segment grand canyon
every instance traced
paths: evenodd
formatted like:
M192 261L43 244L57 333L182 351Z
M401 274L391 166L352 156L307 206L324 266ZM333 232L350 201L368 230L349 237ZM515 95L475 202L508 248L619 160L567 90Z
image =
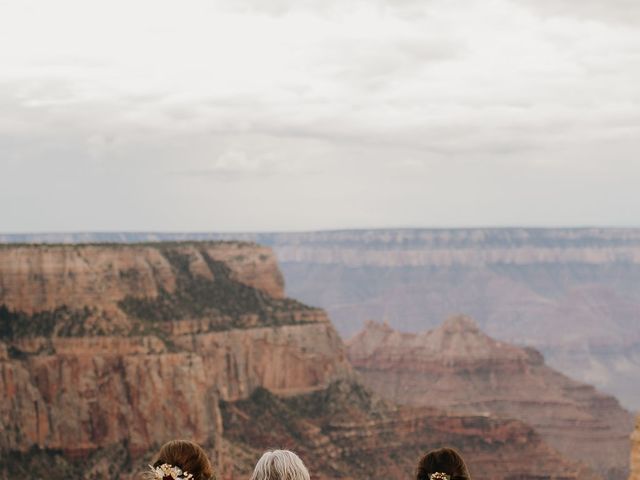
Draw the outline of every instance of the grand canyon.
M640 0L103 0L0 0L0 480L640 480L640 4Z
M629 434L633 427L632 415L622 408L614 397L597 392L593 387L574 381L545 365L542 355L532 348L520 348L491 338L483 333L470 317L456 316L448 319L437 328L418 334L401 333L384 324L369 322L363 331L347 342L349 358L367 386L384 398L405 405L428 405L457 413L480 414L519 419L534 427L543 439L567 457L587 464L606 479L627 479L630 450Z
M325 309L342 337L349 338L361 329L366 320L386 321L397 330L417 333L436 326L447 316L461 313L471 316L487 334L499 340L535 348L541 352L549 365L572 378L593 385L617 397L626 408L640 411L640 305L640 228L467 228L463 229L406 229L354 230L296 233L180 233L97 233L14 235L0 236L1 242L137 242L167 240L241 239L271 246L275 252L286 281L287 294L303 302Z
M602 479L596 469L559 453L536 428L520 420L484 413L445 410L438 405L397 405L370 392L348 360L346 347L324 311L285 297L283 278L272 250L249 242L189 242L127 245L3 245L0 249L0 478L94 479L133 478L163 441L184 436L203 444L214 460L219 479L245 478L263 449L276 446L296 449L310 466L314 479L408 478L421 452L445 444L459 448L468 460L475 479L484 480Z
M417 333L436 326L447 316L461 313L471 316L488 335L507 342L536 348L543 354L549 365L573 378L593 385L617 397L625 407L634 410L640 410L640 307L640 230L636 229L513 229L390 230L331 232L275 236L269 242L277 252L287 283L288 293L305 302L325 308L343 337L348 338L360 330L366 319L385 321L398 330Z

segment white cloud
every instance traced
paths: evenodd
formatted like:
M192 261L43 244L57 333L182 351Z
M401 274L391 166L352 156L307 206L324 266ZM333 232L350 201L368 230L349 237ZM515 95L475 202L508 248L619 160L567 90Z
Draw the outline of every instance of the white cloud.
M278 0L104 2L71 0L50 1L0 1L0 176L15 179L0 195L0 201L24 200L16 209L0 211L0 226L4 231L38 229L316 228L378 224L633 223L640 212L624 206L637 195L628 180L640 174L636 158L640 140L640 32L631 26L637 13L623 1L539 2L524 0L337 1L321 2ZM463 185L466 190L454 205L440 204L442 210L418 208ZM611 200L586 212L583 207L593 201L588 189L614 189ZM250 214L245 204L227 204L228 214L218 208L223 193L258 201ZM40 195L53 195L58 214L43 218L39 211ZM565 202L562 190L542 186L572 184L579 177L584 185L570 188L575 197ZM103 200L113 189L118 184L118 194L130 200L121 205ZM189 213L193 201L208 212L211 220ZM149 215L145 208L166 209L175 215ZM513 193L515 200L487 193L498 189ZM51 186L55 182L66 185L62 191ZM46 171L40 183L31 178ZM88 214L99 207L102 217Z
M539 12L547 16L562 16L598 22L602 22L606 23L610 22L631 25L640 23L640 4L634 0L518 0Z

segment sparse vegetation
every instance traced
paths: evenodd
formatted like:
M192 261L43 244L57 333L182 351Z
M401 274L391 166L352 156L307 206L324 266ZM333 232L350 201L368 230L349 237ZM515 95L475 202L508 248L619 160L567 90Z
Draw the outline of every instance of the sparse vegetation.
M53 310L43 311L32 314L13 310L4 304L0 306L0 339L12 339L32 337L70 337L111 334L115 333L131 335L156 335L164 341L170 349L174 349L168 338L168 331L163 326L166 322L197 318L212 319L206 328L210 330L217 330L308 323L295 317L294 313L312 308L291 299L274 299L264 292L234 280L228 266L223 262L212 260L203 247L200 251L214 280L193 273L190 269L191 259L182 247L217 244L252 245L240 242L171 242L169 243L136 244L132 247L157 247L169 262L176 277L176 289L170 292L160 287L158 296L151 298L142 298L131 295L118 302L118 306L132 319L132 326L125 331L104 331L109 322L86 322L90 317L99 315L97 308L85 306L80 308L64 305ZM87 246L101 246L111 248L121 248L133 245L111 244L92 244L88 245L21 245L33 248L83 248ZM117 273L123 281L137 281L140 271L132 268ZM32 281L44 281L39 276Z
M64 337L81 336L89 334L100 335L106 333L98 329L91 331L86 331L86 319L92 314L92 310L87 307L77 310L73 310L66 306L62 306L50 311L43 311L32 314L11 310L4 303L0 307L0 339L11 339L29 337L50 337L54 335Z
M58 480L71 479L106 480L117 478L129 472L138 465L145 465L144 460L148 460L152 455L151 451L139 458L134 463L130 456L127 446L127 441L88 453L86 457L72 458L65 456L64 451L52 449L42 449L34 446L27 452L12 451L8 452L0 450L0 478L21 478L33 480Z
M204 251L200 252L213 276L213 280L200 275L195 275L191 272L189 255L172 248L163 248L162 252L173 268L176 278L176 288L172 293L162 289L156 298L139 298L131 296L125 298L118 304L121 309L134 318L150 323L158 323L189 318L223 317L229 319L226 324L212 323L211 329L245 328L256 325L246 323L249 315L257 317L261 326L272 326L296 323L292 316L285 315L287 312L311 309L296 301L288 299L274 299L262 291L232 279L231 271L225 263L214 260Z

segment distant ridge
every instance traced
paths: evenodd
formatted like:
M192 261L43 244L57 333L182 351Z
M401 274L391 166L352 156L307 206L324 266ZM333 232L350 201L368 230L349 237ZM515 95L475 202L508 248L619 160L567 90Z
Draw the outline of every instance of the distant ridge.
M612 242L619 245L625 244L640 245L640 227L460 227L458 228L392 228L328 230L285 232L205 232L160 232L148 231L76 232L0 233L0 243L130 243L134 242L220 240L230 239L256 241L268 245L288 244L292 243L315 244L329 242L340 244L360 243L363 239L395 245L403 245L460 246L470 242L475 243L518 245L543 244L550 241L556 244L560 243L564 246L584 246L594 242Z
M483 413L521 420L533 426L545 440L569 458L587 463L606 478L625 480L628 474L629 444L628 438L633 426L632 415L621 407L616 399L598 392L590 386L572 380L546 366L542 355L533 349L519 347L495 340L483 333L471 318L459 315L451 317L435 329L416 334L400 333L383 324L368 322L363 330L347 343L349 358L368 386L384 398L402 404L437 407L458 413L475 414Z

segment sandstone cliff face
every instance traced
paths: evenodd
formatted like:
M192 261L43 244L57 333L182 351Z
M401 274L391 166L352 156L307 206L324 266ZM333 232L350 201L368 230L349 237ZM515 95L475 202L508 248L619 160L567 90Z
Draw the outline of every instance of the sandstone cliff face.
M302 451L319 478L407 478L423 450L446 443L456 446L468 455L478 480L550 479L581 480L592 478L581 467L558 456L530 427L516 421L461 414L449 415L433 409L396 408L380 401L361 387L347 359L345 347L322 310L311 308L282 296L282 278L269 250L250 244L226 243L185 244L0 247L0 478L65 479L132 479L162 442L175 437L188 437L204 445L215 461L220 480L243 479L264 448L281 445Z
M636 426L634 431L631 437L631 469L629 480L640 480L640 416L638 416L636 420Z
M258 386L282 395L292 395L324 388L335 380L352 376L340 339L322 311L282 298L282 279L270 250L252 245L220 244L157 246L18 247L0 249L0 448L24 452L34 446L74 453L89 452L108 445L126 441L132 451L144 452L171 432L187 432L194 438L209 443L216 433L218 401L245 398ZM187 288L202 289L198 295Z
M0 436L0 448L26 451L32 446L78 452L93 450L102 446L127 440L132 449L143 452L169 432L187 432L203 441L210 438L218 399L232 400L246 397L259 385L285 396L325 387L333 380L350 376L350 369L342 354L338 337L327 322L309 325L251 329L246 332L235 331L176 336L171 350L159 339L147 336L123 341L108 337L88 339L57 339L49 344L52 353L31 353L25 341L11 343L21 352L19 358L0 361L0 390L4 395L0 408L0 420L3 432Z
M620 399L627 408L640 410L640 328L640 237L640 229L593 228L553 229L501 228L471 228L467 229L394 229L260 234L170 233L133 233L0 235L1 242L143 242L163 240L185 240L242 239L270 245L277 254L288 285L288 295L325 309L344 338L354 335L368 318L387 318L393 327L405 331L417 332L436 327L440 319L463 311L477 320L485 332L504 341L533 346L544 354L548 364L569 376L594 385Z
M626 478L628 459L628 437L631 426L631 417L614 398L600 393L590 386L573 381L546 366L541 355L532 349L522 349L493 339L483 334L473 320L466 317L452 317L440 327L417 335L396 332L388 326L370 322L365 329L348 343L349 357L367 385L384 397L402 404L434 406L460 413L481 413L520 419L533 426L547 442L568 457L584 462L607 478Z
M174 292L176 284L176 272L164 252L186 256L190 273L212 280L212 273L205 259L206 254L210 260L223 262L230 270L230 276L234 280L260 290L274 298L283 298L284 283L272 251L265 247L234 242L218 242L201 244L177 244L170 248L160 248L141 245L83 245L67 246L57 245L0 247L0 301L12 309L30 313L37 311L53 310L64 305L90 306L114 304L128 296L141 297L157 297L161 291Z

